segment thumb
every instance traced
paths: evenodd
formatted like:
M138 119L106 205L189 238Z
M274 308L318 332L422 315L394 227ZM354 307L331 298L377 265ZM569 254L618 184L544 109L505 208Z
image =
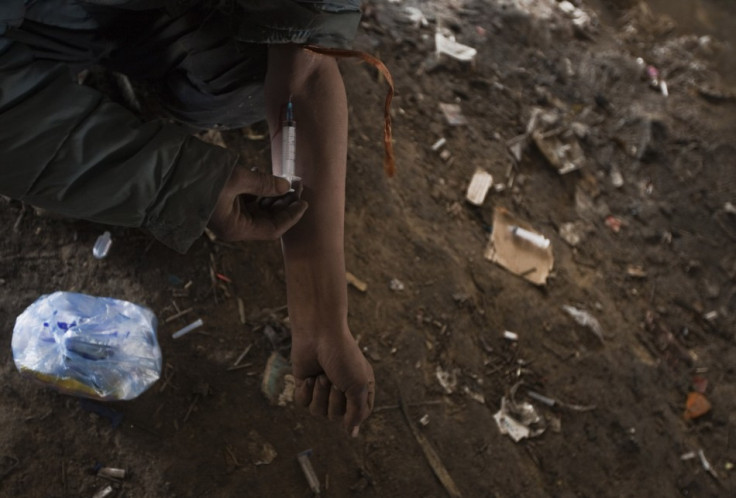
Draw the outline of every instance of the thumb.
M273 197L285 194L290 190L291 186L288 180L265 173L243 169L239 173L232 186L236 194L247 194L262 197Z

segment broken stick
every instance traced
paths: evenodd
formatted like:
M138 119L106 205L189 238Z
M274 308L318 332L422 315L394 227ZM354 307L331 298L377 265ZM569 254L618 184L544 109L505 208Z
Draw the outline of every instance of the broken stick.
M420 432L409 416L407 404L399 393L399 403L405 419L412 433L417 441L420 445L431 468L446 490L452 498L461 498L462 496L460 492L434 448L424 434Z

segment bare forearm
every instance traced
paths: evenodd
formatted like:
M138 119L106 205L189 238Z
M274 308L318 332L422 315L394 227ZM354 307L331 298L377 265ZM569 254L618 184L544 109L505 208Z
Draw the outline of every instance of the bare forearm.
M330 332L347 331L347 299L343 242L345 197L344 193L347 146L347 109L344 86L336 63L333 59L294 47L272 47L269 53L269 68L266 80L266 97L268 118L272 139L273 161L281 161L281 127L284 105L291 98L297 123L296 174L302 178L303 192L301 197L309 203L309 208L299 223L283 236L283 247L287 278L287 292L291 318L297 334L300 328Z

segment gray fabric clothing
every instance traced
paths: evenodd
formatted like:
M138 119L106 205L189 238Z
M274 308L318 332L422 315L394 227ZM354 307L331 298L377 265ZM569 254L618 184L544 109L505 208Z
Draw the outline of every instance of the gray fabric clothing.
M0 5L0 193L70 217L123 226L147 228L158 240L183 253L204 230L221 190L238 158L230 151L198 141L186 129L167 120L142 122L135 114L88 87L76 83L76 70L97 63L153 83L166 110L177 120L195 127L237 127L263 119L263 80L266 68L267 43L311 43L345 47L357 27L357 2L273 1L231 2L235 9L226 16L200 9L193 0L1 0Z

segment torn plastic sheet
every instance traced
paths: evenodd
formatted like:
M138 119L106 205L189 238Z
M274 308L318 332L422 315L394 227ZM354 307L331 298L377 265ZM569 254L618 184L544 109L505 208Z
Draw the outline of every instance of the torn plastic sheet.
M536 409L532 404L527 402L517 403L510 399L504 396L501 400L501 405L500 410L493 416L501 433L510 436L516 443L526 438L531 438L539 436L546 430L546 425L543 417L539 415Z

